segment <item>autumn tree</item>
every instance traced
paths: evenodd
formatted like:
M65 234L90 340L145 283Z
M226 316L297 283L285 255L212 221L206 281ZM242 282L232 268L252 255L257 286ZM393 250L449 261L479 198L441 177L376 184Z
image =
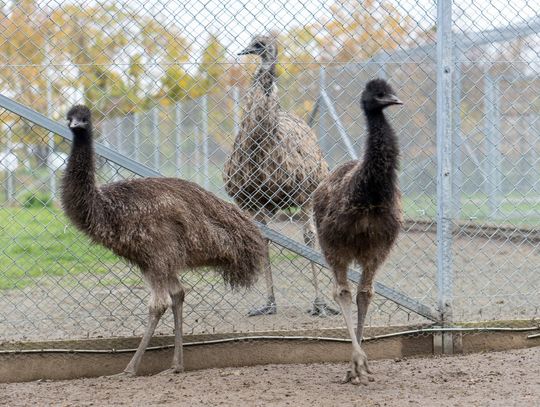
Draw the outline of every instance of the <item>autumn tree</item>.
M204 88L208 91L213 91L217 90L217 87L221 87L223 84L224 75L227 69L226 49L215 34L210 34L207 42L203 50L199 70L201 74Z
M348 62L354 60L363 60L371 57L383 49L388 51L396 49L408 39L413 28L409 17L403 15L389 0L336 0L330 8L332 12L330 17L314 26L319 43L320 51L320 61Z

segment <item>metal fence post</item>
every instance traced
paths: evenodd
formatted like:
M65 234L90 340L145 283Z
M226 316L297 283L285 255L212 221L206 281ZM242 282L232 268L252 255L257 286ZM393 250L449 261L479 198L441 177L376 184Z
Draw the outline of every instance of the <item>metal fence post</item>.
M160 142L159 119L159 112L157 106L152 109L151 118L151 130L153 138L153 144L154 148L153 155L153 159L154 169L160 172Z
M452 192L453 196L453 219L460 219L461 215L461 197L463 185L462 152L461 108L462 90L461 56L461 54L458 49L454 46L455 52L454 56L455 60L454 93L453 108L454 137L455 137L453 145L453 188Z
M114 119L115 137L116 149L119 154L125 155L124 142L125 142L124 137L124 116L118 116ZM116 178L121 179L120 172L123 169L119 166L115 172Z
M101 124L101 135L102 143L105 147L109 148L111 144L110 143L110 121L104 118ZM113 163L108 161L104 161L104 171L107 175L107 178L113 179L114 173Z
M183 120L182 113L182 105L179 101L175 105L175 161L176 175L179 177L181 174L181 157L182 125Z
M56 183L56 170L54 167L53 157L55 144L54 134L50 132L48 133L47 150L47 161L49 172L49 181L50 197L51 201L55 201L57 188ZM51 54L49 37L48 35L45 39L46 70L45 68L46 82L47 117L51 117L53 112L52 89L52 84L51 79L52 75L51 68L52 63L51 58Z
M14 171L12 171L12 166L16 166L11 161L17 162L13 157L13 131L12 126L8 126L6 131L7 137L6 150L8 159L6 171L6 200L8 204L12 204L14 200Z
M540 134L540 115L535 115L537 116L533 116L533 122L531 126L532 130L529 134L530 146L530 165L532 169L530 172L530 177L532 188L533 193L537 194L540 189L540 180L538 166L539 166L538 153L538 134Z
M442 324L446 325L452 322L453 275L452 270L452 171L452 75L454 64L452 57L453 46L452 37L452 0L438 0L437 5L437 278L439 311ZM446 353L453 353L453 337L451 333L442 334L441 352Z
M319 103L319 141L322 147L324 152L329 152L328 139L328 130L326 120L327 106L326 108L325 103ZM321 65L320 67L319 80L319 94L322 94L326 87L326 71L325 67Z
M140 141L140 128L139 130L140 121L139 114L134 112L133 117L133 139L134 137L133 144L133 156L134 160L139 161L140 161L140 150L141 146Z
M208 96L206 93L202 98L202 107L201 111L202 119L202 142L203 164L203 177L204 175L203 184L206 190L209 186L209 143L208 120Z
M496 81L488 72L484 79L485 87L485 96L484 100L485 108L485 118L486 122L485 127L486 137L485 141L487 158L486 165L486 177L487 179L486 192L488 196L488 202L490 213L490 217L494 219L500 217L501 170L501 153L500 149L501 137L499 123L499 94Z
M233 113L234 129L234 133L235 137L238 134L240 125L240 99L239 90L237 86L232 87L233 107Z
M388 76L387 67L388 60L389 58L388 54L384 54L381 60L379 67L379 77L386 80Z
M195 161L194 165L195 173L193 177L192 177L198 184L200 180L200 167L201 169L200 160L200 149L199 136L200 132L199 130L199 126L197 125L194 129L193 139L194 151L194 161Z

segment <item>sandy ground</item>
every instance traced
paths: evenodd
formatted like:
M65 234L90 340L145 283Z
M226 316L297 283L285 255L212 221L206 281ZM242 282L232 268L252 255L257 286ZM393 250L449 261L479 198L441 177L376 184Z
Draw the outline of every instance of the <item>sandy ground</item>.
M119 281L134 279L139 275L120 263L117 268L110 271L111 276L95 275L91 273L40 281L39 285L20 290L3 291L0 297L0 341L30 340L66 339L141 335L147 316L148 291L144 285L107 285L102 282L115 278ZM344 327L341 315L330 318L311 317L306 313L314 298L314 290L311 280L312 273L308 261L272 245L272 263L278 308L278 315L246 318L248 310L264 302L264 277L251 290L234 292L227 288L213 272L183 276L188 291L186 298L184 328L186 334L196 334L332 328ZM539 318L540 252L535 245L457 236L454 240L454 318L459 321L477 321L530 319ZM405 230L388 260L378 273L378 281L433 308L437 305L437 287L436 266L437 250L435 234ZM423 323L430 322L376 295L369 311L368 325L379 327ZM334 308L338 308L331 298L332 284L330 272L325 270L318 273L321 294ZM275 222L271 226L298 240L303 240L300 225L289 222ZM156 334L172 334L172 316L168 311L158 327Z
M374 382L358 386L341 383L347 364L279 365L205 370L176 375L161 375L133 378L101 378L66 381L0 384L0 405L13 407L20 406L183 406L414 406L540 406L540 347L529 349L459 356L377 361L371 363L375 378Z

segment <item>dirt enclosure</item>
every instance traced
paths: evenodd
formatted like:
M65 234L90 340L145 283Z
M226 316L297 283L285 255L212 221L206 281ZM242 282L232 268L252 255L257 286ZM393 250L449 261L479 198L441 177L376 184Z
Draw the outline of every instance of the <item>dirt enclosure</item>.
M527 349L457 356L375 361L370 363L376 380L366 385L355 386L340 383L348 364L274 365L240 368L212 369L176 375L161 375L133 378L102 378L65 381L0 384L0 405L13 407L20 406L202 406L446 406L539 406L540 399L540 347Z

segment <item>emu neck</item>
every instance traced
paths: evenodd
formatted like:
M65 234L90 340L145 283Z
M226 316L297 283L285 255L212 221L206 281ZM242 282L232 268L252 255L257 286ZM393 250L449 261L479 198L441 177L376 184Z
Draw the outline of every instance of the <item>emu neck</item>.
M256 85L262 88L266 96L270 96L273 91L275 81L276 77L276 60L268 60L264 59L262 62L255 75L255 79L254 81Z
M74 137L71 150L63 180L63 187L62 202L67 215L79 228L86 228L99 196L95 179L95 164L93 140L91 130L75 129L73 132Z
M382 111L366 112L368 132L363 163L353 177L351 183L352 203L359 207L369 210L373 208L393 206L396 192L398 162L399 158L399 148L397 138Z
M397 172L399 156L399 145L394 131L381 110L371 112L367 112L366 116L368 132L364 157L364 167L372 169L369 173L375 177L385 178Z
M243 132L249 137L245 140L254 146L253 148L259 149L264 145L271 145L274 141L274 136L278 122L278 113L280 109L277 94L274 89L276 76L275 62L269 65L264 63L258 69L249 91L245 108L245 115L242 122Z

